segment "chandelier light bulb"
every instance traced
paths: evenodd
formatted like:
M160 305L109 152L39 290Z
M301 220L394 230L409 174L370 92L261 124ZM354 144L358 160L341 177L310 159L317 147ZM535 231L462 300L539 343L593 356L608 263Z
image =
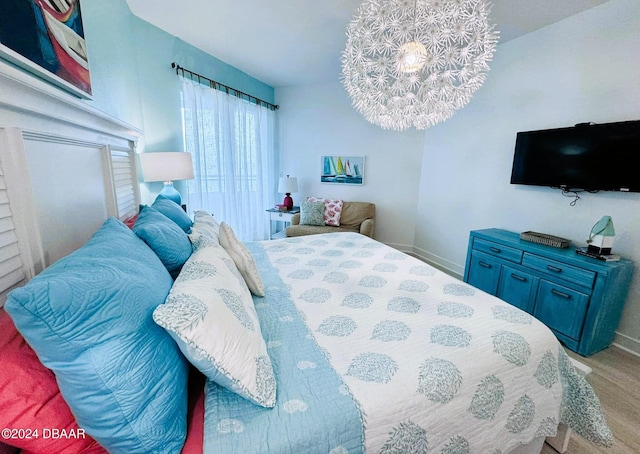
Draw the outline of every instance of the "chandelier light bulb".
M484 82L498 39L498 33L489 22L490 8L486 0L364 0L347 28L347 40L342 56L342 71L341 80L354 106L368 121L385 129L404 130L412 126L418 129L424 129L446 120L470 101L472 95Z
M408 73L413 73L418 71L424 67L426 61L427 51L424 45L415 41L410 41L401 46L398 53L398 67L401 72Z

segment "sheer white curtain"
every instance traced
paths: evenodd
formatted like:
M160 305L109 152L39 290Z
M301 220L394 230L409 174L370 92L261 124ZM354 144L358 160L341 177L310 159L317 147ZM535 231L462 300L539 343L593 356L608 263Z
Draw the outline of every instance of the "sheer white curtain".
M274 205L276 185L275 140L275 112L266 107L260 106L182 77L182 105L185 151L193 153L195 179L187 181L187 203L190 211L205 210L213 214L217 219L230 225L240 240L245 241L269 239L269 222L264 210Z

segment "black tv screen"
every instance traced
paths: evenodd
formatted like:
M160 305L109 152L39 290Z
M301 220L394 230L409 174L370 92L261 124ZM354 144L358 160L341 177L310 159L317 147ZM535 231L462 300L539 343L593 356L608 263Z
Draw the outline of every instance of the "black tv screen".
M602 124L579 124L573 127L555 129L521 132L517 133L511 179L511 184L518 184L556 187L568 190L640 192L640 168L637 163L640 153L640 120Z

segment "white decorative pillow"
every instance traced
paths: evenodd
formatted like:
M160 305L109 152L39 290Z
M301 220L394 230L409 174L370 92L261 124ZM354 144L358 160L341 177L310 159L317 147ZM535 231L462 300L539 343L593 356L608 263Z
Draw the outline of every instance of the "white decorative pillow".
M250 252L238 239L229 225L224 222L220 223L220 234L219 238L220 244L232 258L243 277L251 293L257 296L265 296L265 287L254 259Z
M323 215L325 225L336 226L340 226L340 220L344 201L341 200L324 198L308 197L307 201L308 200L313 202L316 201L323 201L325 205L324 206L324 213Z
M195 222L192 226L191 231L188 235L190 241L191 241L194 250L197 249L204 244L205 245L213 244L214 245L219 245L219 234L217 230L209 224L200 222Z
M276 383L272 365L260 328L259 321L250 292L230 257L221 246L209 244L194 251L174 283L165 303L158 306L153 313L153 320L171 335L189 361L211 380L263 407L274 407L276 399Z
M198 210L194 212L194 222L198 222L208 224L215 229L217 233L219 230L219 223L212 214L206 211L202 210Z

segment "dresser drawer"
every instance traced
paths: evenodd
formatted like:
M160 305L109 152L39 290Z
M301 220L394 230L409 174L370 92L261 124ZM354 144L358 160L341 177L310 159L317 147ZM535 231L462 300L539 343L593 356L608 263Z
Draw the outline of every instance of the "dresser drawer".
M572 266L564 263L527 253L524 253L522 264L530 268L543 272L552 276L556 276L584 287L591 288L594 282L596 274L595 272Z
M490 255L479 252L474 252L472 255L467 282L475 287L493 295L496 295L499 279L501 267L501 262Z
M583 323L587 309L589 300L589 296L557 284L541 280L535 307L534 316L551 328L575 340L579 340L583 327Z
M534 298L539 279L522 270L513 268L507 265L503 265L501 269L501 274L498 289L497 296L501 299L529 313L533 312Z
M476 238L473 243L473 249L478 250L491 255L516 263L521 263L523 252L520 250L482 239Z

